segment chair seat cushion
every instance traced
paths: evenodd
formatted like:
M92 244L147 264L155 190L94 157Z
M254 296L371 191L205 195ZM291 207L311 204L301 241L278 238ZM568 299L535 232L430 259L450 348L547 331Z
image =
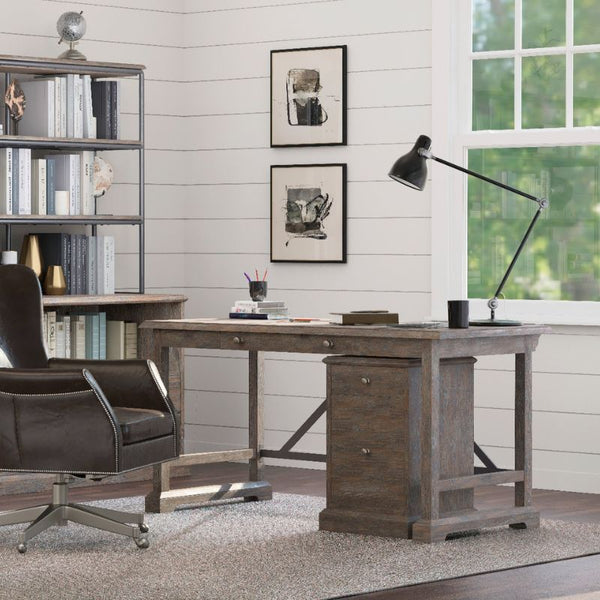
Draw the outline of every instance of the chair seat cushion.
M123 444L126 445L172 434L173 432L173 421L169 413L156 410L122 407L112 407L115 415L119 422L122 434Z

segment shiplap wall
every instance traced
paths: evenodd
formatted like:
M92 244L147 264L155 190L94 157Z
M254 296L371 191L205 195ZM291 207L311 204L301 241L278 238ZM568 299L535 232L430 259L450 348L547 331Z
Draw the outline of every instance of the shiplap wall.
M246 295L242 271L269 267L270 299L285 299L294 315L324 315L331 311L372 307L398 310L404 319L423 319L430 314L430 193L417 194L387 179L386 172L395 157L409 148L417 134L431 132L431 110L446 99L431 99L431 3L383 0L368 3L361 0L179 0L112 0L76 3L53 0L24 0L8 9L0 37L4 53L37 56L58 55L54 25L60 12L84 9L89 28L81 48L92 59L146 63L148 260L147 271L148 290L159 292L181 291L189 296L187 315L223 315L233 301ZM600 329L592 327L555 327L553 334L543 337L534 358L534 486L600 493L600 366ZM348 263L344 265L269 264L269 165L304 162L348 162ZM348 147L269 149L269 51L273 49L348 44ZM246 365L244 357L235 353L189 351L186 361L186 448L191 450L243 447L247 440ZM318 355L268 354L266 364L266 444L276 448L325 397L325 371ZM512 466L512 360L506 357L481 358L476 369L476 438L501 466ZM135 210L136 155L125 152L107 155L116 169L116 181L102 207L125 213ZM136 280L136 232L118 229L119 287L134 288ZM324 451L324 423L321 419L297 449L308 451ZM125 83L124 128L132 130L136 119L135 90Z
M181 185L186 175L181 156L182 118L184 107L176 90L183 78L183 49L181 35L183 2L179 0L166 2L159 0L97 0L93 2L68 2L57 0L24 0L5 6L0 36L1 53L28 56L57 56L67 47L57 44L56 21L63 12L84 10L88 30L78 48L91 60L146 64L146 210L147 218L146 241L146 288L149 293L176 292L185 287L182 219L186 209L185 187ZM99 200L99 211L120 214L136 214L138 209L137 186L137 151L117 151L102 154L114 167L115 182L105 197ZM98 232L116 236L117 287L122 290L136 290L138 274L138 246L137 227L103 227ZM137 138L138 101L137 81L123 79L122 119L123 137ZM18 248L20 234L16 230L15 239Z
M423 319L430 311L430 194L416 194L388 179L386 174L396 157L408 149L418 134L431 129L431 4L404 0L377 0L377 9L361 0L281 1L232 0L222 1L186 2L186 66L188 115L186 146L190 152L192 178L185 240L188 313L223 316L234 301L248 296L243 273L269 268L269 299L285 300L294 316L325 316L332 311L374 308L396 310L406 319ZM269 169L271 164L321 163L345 161L348 165L347 220L348 264L269 264ZM269 148L270 85L269 74L271 49L335 45L348 45L348 146L273 149ZM196 351L188 353L186 368L186 448L194 450L242 447L247 443L247 365L243 354ZM265 438L267 447L279 447L325 397L325 368L319 355L266 354ZM325 452L324 418L320 420L295 449L306 451Z

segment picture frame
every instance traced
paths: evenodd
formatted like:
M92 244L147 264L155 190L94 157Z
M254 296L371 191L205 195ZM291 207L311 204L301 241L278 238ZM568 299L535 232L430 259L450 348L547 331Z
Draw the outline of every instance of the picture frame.
M271 147L317 146L326 145L347 145L347 128L346 124L347 108L347 45L335 46L272 50L270 74L271 90Z
M270 187L271 192L270 223L270 262L341 263L346 263L346 185L347 167L346 163L272 165Z

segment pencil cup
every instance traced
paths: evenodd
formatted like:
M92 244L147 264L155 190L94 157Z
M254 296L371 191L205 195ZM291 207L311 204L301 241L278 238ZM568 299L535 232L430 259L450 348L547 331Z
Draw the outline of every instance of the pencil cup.
M266 298L267 294L267 281L249 281L249 291L252 301L262 301Z
M468 328L469 324L469 304L468 300L448 300L448 328Z

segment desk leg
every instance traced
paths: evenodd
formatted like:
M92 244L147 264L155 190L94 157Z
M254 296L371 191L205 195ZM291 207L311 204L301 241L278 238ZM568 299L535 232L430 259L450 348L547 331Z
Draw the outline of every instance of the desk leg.
M524 354L515 354L515 470L522 470L524 475L523 481L515 482L515 507L529 507L532 503L532 351L528 349ZM511 524L513 528L539 527L539 513L534 513L529 519L523 522Z
M439 518L439 493L437 488L440 470L439 444L440 432L439 418L440 414L440 391L439 387L440 373L440 360L438 347L434 342L422 354L422 391L420 440L421 454L421 519L414 523L412 534L413 539L425 542L441 541L445 539L445 533L436 531L435 523Z
M263 481L264 458L260 457L264 444L264 353L257 351L249 351L249 447L253 452L253 456L249 461L249 481ZM272 490L269 485L268 489L263 489L260 496L247 496L245 500L264 500L272 498Z

